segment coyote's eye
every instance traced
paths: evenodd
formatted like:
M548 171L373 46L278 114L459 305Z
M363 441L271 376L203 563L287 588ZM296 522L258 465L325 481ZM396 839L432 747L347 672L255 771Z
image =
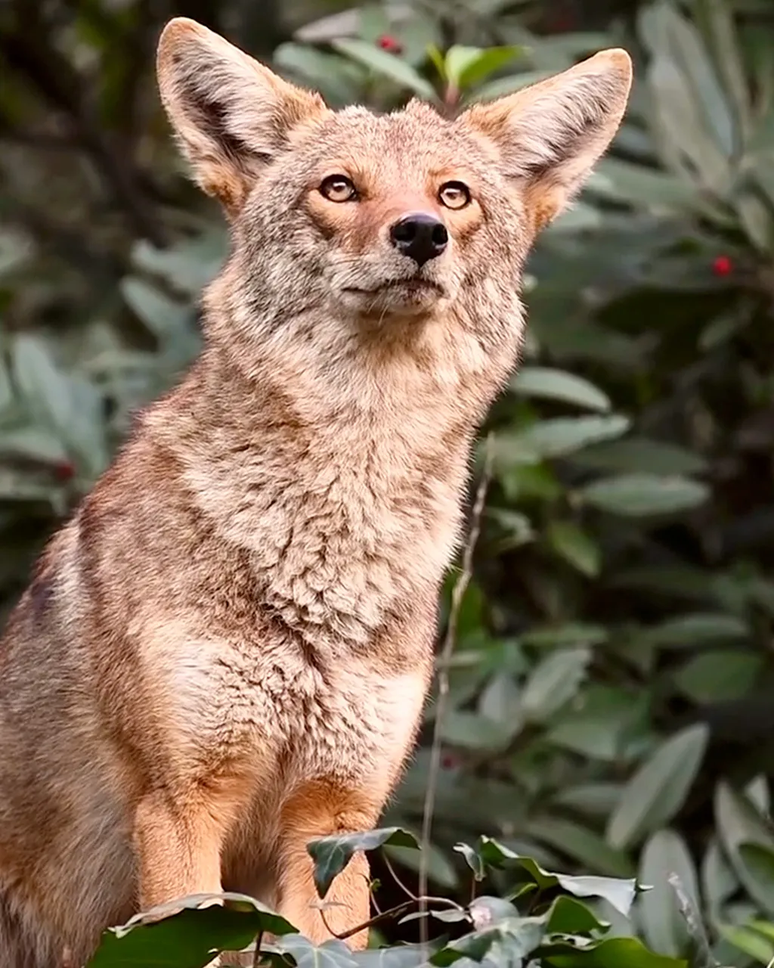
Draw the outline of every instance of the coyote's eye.
M335 174L327 177L322 181L319 189L322 195L327 199L333 202L344 202L353 200L358 196L354 185L350 179L343 175Z
M438 192L438 198L444 206L450 209L461 209L467 206L471 201L471 196L470 191L464 183L457 181L451 181L442 185Z

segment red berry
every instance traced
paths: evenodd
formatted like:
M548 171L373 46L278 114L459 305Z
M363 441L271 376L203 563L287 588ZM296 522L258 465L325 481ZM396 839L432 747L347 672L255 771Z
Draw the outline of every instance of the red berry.
M729 275L733 270L733 264L730 258L724 255L720 255L715 258L712 263L712 270L713 274L720 277Z
M75 474L75 467L70 461L59 461L54 466L54 473L56 478L61 482L66 482L72 479Z
M441 757L441 765L442 769L447 770L453 769L459 765L459 761L457 757L452 754L446 754Z
M401 53L403 49L401 43L396 38L391 35L383 35L378 39L377 43L380 48L388 52L396 55Z

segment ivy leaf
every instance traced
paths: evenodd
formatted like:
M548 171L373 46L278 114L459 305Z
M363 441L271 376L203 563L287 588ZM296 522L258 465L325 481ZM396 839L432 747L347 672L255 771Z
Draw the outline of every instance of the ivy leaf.
M123 926L111 929L104 934L99 949L88 964L88 968L130 968L141 965L145 968L203 968L211 962L214 953L245 948L263 931L278 935L293 934L297 930L283 917L248 896L232 893L216 895L195 895L152 908L135 916Z
M342 941L335 939L329 940L318 946L309 941L306 937L299 934L291 934L283 937L275 946L278 952L290 955L294 960L297 968L357 968L357 963L347 945Z
M311 841L306 847L314 862L314 880L319 896L323 898L337 875L341 872L355 853L359 851L371 851L385 845L418 849L419 845L414 835L399 827L389 827L358 833L328 836Z
M560 968L636 968L687 968L687 961L659 955L647 949L639 939L632 937L619 937L602 940L599 944L580 947L573 944L571 940L558 941L542 946L537 950L536 955L542 962Z

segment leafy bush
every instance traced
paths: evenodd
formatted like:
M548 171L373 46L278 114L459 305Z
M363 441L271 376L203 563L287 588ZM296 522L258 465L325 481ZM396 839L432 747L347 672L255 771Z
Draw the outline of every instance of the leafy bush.
M768 817L774 730L772 635L774 372L771 367L774 233L774 17L767 3L704 0L623 4L620 15L582 12L588 21L556 25L556 4L472 0L449 5L370 4L310 22L320 9L294 3L284 26L272 22L275 68L322 91L334 106L361 99L386 110L416 95L447 109L516 89L603 46L621 43L635 54L637 81L625 126L577 205L542 236L529 268L530 333L522 367L489 417L474 484L487 487L475 547L449 580L438 665L446 709L429 705L419 750L385 819L425 841L421 852L387 842L383 854L415 895L428 883L464 910L432 957L524 961L651 964L643 947L609 948L638 936L655 954L700 965L768 965L774 956L774 835ZM197 295L224 255L222 219L181 178L153 90L150 55L158 25L139 0L82 4L68 21L54 4L6 4L0 18L0 51L10 82L0 93L1 209L8 223L0 236L0 545L0 586L7 609L43 539L93 482L128 429L132 411L166 387L198 349ZM555 942L556 884L515 897L515 872L541 886L536 866L651 885L623 911L603 899L559 905L578 941ZM163 924L185 936L199 924L208 944L277 928L252 902L235 900L224 909L183 912ZM411 946L352 956L335 944L316 954L287 939L284 959L417 960ZM487 889L504 900L470 910L470 876L489 840L475 841L481 831L497 840L497 864L487 859ZM261 51L245 7L236 3L209 9L208 22ZM40 65L42 48L73 82L57 100ZM377 897L394 907L406 899L380 860ZM385 940L407 939L417 924L379 923ZM140 919L125 940L163 935ZM471 948L451 948L472 927Z

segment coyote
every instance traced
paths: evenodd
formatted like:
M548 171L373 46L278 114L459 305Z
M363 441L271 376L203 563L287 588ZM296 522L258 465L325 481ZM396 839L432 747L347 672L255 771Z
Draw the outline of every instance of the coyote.
M606 50L546 81L449 118L422 102L382 116L355 105L336 112L194 21L177 17L161 32L157 65L161 99L200 188L220 201L230 225L231 247L223 269L202 295L204 350L176 386L146 409L113 463L44 550L0 642L0 949L3 968L45 968L88 961L104 929L154 905L194 893L236 890L261 898L317 943L369 919L367 859L357 854L333 883L324 917L317 906L307 842L319 836L374 827L412 749L432 673L439 585L457 547L472 444L477 428L517 361L525 319L519 293L522 268L535 235L567 205L615 134L627 104L632 67L625 50ZM366 945L365 929L351 939L354 948Z

